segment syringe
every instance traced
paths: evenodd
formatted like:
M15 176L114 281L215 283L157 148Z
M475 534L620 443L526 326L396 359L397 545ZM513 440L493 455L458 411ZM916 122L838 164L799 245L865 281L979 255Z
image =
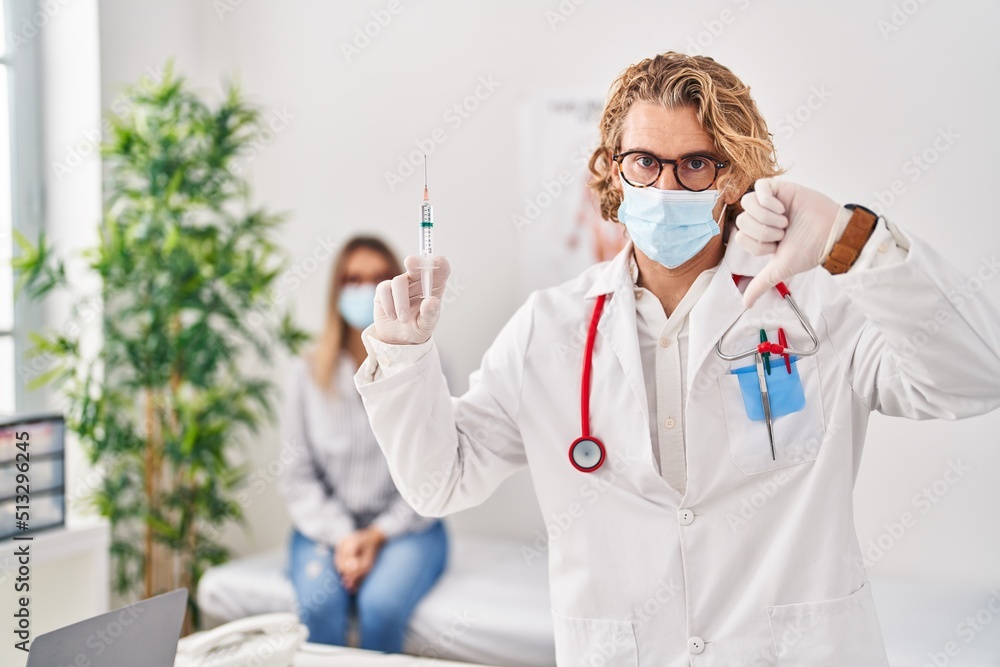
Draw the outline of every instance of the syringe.
M429 192L427 184L427 174L426 155L424 155L424 161L425 181L421 213L420 236L419 240L420 248L419 252L421 271L422 293L425 299L429 298L432 293L434 264L433 253L433 208L429 199Z

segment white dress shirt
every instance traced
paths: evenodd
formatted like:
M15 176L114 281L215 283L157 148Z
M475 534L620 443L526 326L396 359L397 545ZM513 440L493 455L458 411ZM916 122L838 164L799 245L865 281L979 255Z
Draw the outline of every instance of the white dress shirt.
M664 479L683 496L686 486L685 421L684 411L688 344L688 315L717 272L717 266L701 272L669 317L657 297L649 290L636 284L635 293L637 331L641 355L649 418L649 425L654 457ZM633 254L630 261L632 280L637 284L638 268Z

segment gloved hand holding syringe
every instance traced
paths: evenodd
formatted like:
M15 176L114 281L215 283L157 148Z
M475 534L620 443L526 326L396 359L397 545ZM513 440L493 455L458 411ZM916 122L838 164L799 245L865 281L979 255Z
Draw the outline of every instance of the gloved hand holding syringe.
M419 254L407 256L403 261L406 272L377 285L375 300L375 331L379 340L392 344L421 344L429 339L440 316L441 301L450 272L450 267L445 257L433 255L433 209L430 202L427 184L425 155L425 180L421 214L419 238ZM417 317L411 317L412 312L417 312Z

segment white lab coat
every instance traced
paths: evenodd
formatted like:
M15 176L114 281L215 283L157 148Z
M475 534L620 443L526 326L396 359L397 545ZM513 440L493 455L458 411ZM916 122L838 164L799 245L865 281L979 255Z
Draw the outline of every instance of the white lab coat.
M854 524L852 490L860 462L870 410L912 418L962 418L1000 406L1000 313L982 294L961 296L955 289L969 280L926 244L880 222L869 246L900 240L906 258L886 267L854 270L837 277L819 269L793 277L787 284L821 340L819 354L798 361L807 407L774 420L777 460L772 462L765 424L747 419L733 367L749 365L753 358L729 364L716 356L715 343L742 312L741 295L730 274L753 275L766 263L731 243L711 284L691 311L686 412L687 489L683 497L660 476L653 456L628 261L631 246L565 284L533 292L498 334L462 397L450 397L433 340L418 346L391 346L374 339L374 326L363 332L370 355L354 377L398 488L422 515L441 516L483 503L509 474L528 465L549 535L548 554L557 662L561 666L595 665L677 667L683 665L880 666L888 663ZM607 447L608 460L593 474L579 472L568 461L568 446L580 433L580 387L585 335L597 294L608 294L592 361L591 430ZM754 347L757 329L784 327L792 347L809 342L788 307L773 289L739 320L745 324L725 350ZM523 548L529 559L537 546Z

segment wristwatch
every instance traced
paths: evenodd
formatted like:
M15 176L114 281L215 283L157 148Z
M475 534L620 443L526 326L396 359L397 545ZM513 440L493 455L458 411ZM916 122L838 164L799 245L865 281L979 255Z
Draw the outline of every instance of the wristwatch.
M844 208L854 211L844 231L821 265L831 274L841 274L846 272L857 259L874 230L878 219L877 214L862 205L854 204L845 204Z

